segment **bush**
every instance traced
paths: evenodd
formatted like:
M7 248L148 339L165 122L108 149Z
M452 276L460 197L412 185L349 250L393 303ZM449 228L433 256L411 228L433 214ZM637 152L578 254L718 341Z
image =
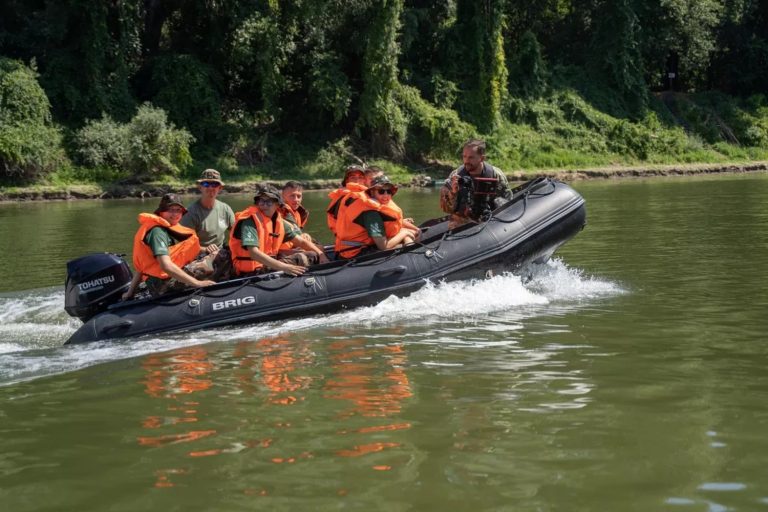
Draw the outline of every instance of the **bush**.
M176 128L168 122L166 113L161 109L146 104L141 106L128 124L118 124L106 115L99 121L90 121L74 136L78 155L84 165L96 167L109 167L126 169L136 176L159 175L167 174L178 175L192 164L189 148L194 139L190 133L185 130Z
M25 181L37 179L45 175L66 160L62 147L62 138L60 130L52 124L49 100L40 86L35 72L18 61L0 58L0 176Z
M76 151L78 158L78 162L86 166L98 168L103 167L118 169L124 166L127 161L129 152L127 124L119 124L106 115L99 120L89 120L83 128L78 131L75 137Z
M168 122L166 113L162 109L156 108L149 104L144 104L139 108L137 113L130 121L127 130L129 149L126 165L135 175L148 174L167 174L177 175L192 164L192 160L189 147L195 138L185 129L178 129L172 124Z

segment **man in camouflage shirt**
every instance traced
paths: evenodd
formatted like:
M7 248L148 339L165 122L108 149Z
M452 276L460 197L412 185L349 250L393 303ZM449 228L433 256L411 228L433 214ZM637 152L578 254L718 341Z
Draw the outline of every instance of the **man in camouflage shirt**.
M476 195L469 195L469 201L462 202L460 196L462 184L467 182L472 178L491 178L497 180L494 189L495 195L490 203L492 209L499 206L512 197L506 176L501 170L485 162L486 143L482 140L474 139L469 141L464 145L462 154L463 165L453 171L446 180L440 192L440 205L442 210L451 215L451 228L459 226L469 221L478 221L477 211L480 205L476 202L482 200L482 196Z

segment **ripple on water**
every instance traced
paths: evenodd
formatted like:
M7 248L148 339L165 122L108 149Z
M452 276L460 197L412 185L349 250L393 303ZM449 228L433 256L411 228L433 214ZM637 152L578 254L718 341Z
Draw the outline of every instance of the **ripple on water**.
M348 337L351 329L361 337L383 326L429 326L428 333L409 338L406 331L397 334L401 339L408 338L420 343L437 343L443 346L503 347L516 345L519 341L512 333L523 330L523 320L552 313L552 301L557 301L558 315L583 306L586 299L625 293L617 284L584 275L580 270L570 268L558 259L543 265L534 265L524 270L524 276L505 274L482 280L436 283L427 282L422 289L404 298L392 296L373 306L333 314L246 326L230 327L191 333L182 333L62 348L65 339L79 326L79 321L68 317L63 310L64 292L58 288L37 290L0 295L0 384L78 370L96 364L197 344L219 341L228 343L312 329L330 329L326 336L332 338L334 329L340 329L339 336ZM559 325L547 327L557 331Z

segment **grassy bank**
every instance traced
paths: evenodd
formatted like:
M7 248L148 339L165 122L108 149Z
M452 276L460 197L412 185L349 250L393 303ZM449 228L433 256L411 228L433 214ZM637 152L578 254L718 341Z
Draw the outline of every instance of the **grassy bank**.
M515 179L539 175L554 175L562 178L583 177L626 176L755 170L768 160L768 100L760 95L741 101L714 93L699 94L661 93L652 96L644 118L632 120L610 104L610 96L591 86L579 89L578 83L552 90L538 99L509 100L507 115L489 134L477 133L474 127L453 116L446 118L446 110L424 108L410 123L409 139L416 143L429 126L430 135L443 134L452 142L443 146L456 149L409 151L398 162L366 156L367 146L352 136L342 136L331 140L286 134L261 139L258 144L217 152L207 148L192 149L192 164L173 172L137 177L135 171L114 166L88 167L73 164L71 159L33 184L6 185L0 192L0 200L154 196L170 190L180 192L192 190L201 170L208 167L218 168L233 191L247 191L255 182L298 180L316 189L335 186L344 167L354 161L379 166L397 183L407 184L416 176L426 175L438 181L460 162L460 146L466 136L481 136L489 142L488 160ZM446 119L452 124L447 127L440 122Z

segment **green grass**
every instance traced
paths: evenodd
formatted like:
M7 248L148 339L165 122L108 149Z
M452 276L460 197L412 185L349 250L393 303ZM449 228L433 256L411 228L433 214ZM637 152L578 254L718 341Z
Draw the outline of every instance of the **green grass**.
M633 120L612 115L595 107L610 101L589 101L577 90L562 86L539 99L526 101L512 100L508 108L508 118L491 133L481 134L489 143L489 161L506 171L566 170L620 166L625 167L686 164L725 164L768 160L768 100L763 95L741 100L714 93L666 96L667 104L658 98L650 97L650 108L643 119ZM378 165L396 181L407 182L415 174L430 174L436 178L444 177L446 168L460 164L460 148L439 158L444 165L435 167L376 159L368 159L348 136L333 141L314 142L292 136L267 139L259 161L253 165L241 165L231 156L206 156L181 175L159 177L152 182L178 186L189 186L209 166L219 169L227 182L339 180L345 166L361 159L370 165ZM50 174L41 184L56 187L89 184L105 187L127 177L129 173L106 169L90 169L69 165Z

